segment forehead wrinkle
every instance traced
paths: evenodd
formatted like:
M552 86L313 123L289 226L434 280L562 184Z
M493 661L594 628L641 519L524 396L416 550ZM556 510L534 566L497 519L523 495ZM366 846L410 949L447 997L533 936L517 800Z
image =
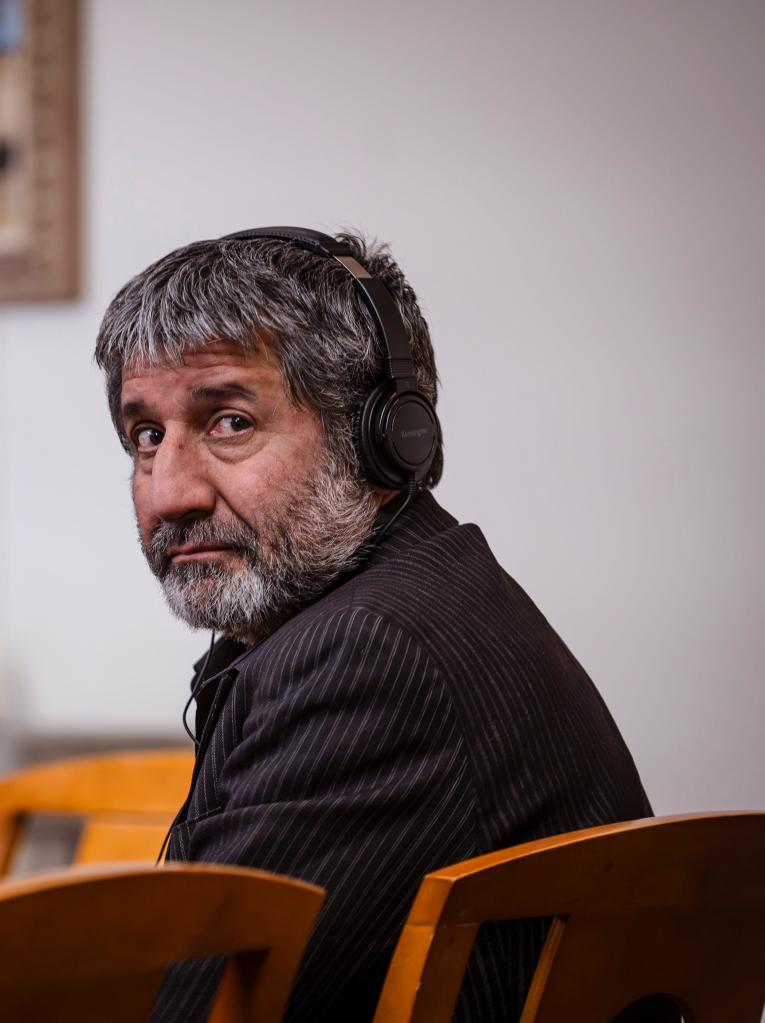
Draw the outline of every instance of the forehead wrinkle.
M238 397L256 402L260 401L256 391L238 382L216 384L202 384L192 387L187 394L191 402L200 402L220 400Z
M252 356L261 356L267 364L269 361L264 348L253 346L246 347L227 338L209 339L204 345L196 346L187 342L176 354L164 351L153 357L138 357L124 360L120 369L121 384L156 370L167 370L174 373L179 373L185 370L204 371L226 366L235 372L247 363ZM209 364L199 361L207 359Z
M264 398L271 394L272 384L269 365L267 372L268 379L250 382L241 380L238 364L246 362L249 353L237 349L223 353L210 352L186 352L189 361L163 362L158 366L146 363L141 366L152 376L155 369L168 370L175 375L187 370L194 374L199 382L195 384L190 383L176 393L176 400L190 410L196 406L204 406L214 403L225 403L243 400L253 405L261 406ZM140 393L131 398L129 391L120 408L121 421L138 417L152 418L156 415L155 400ZM205 365L195 366L192 361L195 357L208 355L215 362L209 368ZM123 380L123 388L129 388L136 378L128 371L127 379ZM221 378L215 379L216 374L210 379L208 370L225 370ZM221 366L218 360L221 354L226 355L226 365Z

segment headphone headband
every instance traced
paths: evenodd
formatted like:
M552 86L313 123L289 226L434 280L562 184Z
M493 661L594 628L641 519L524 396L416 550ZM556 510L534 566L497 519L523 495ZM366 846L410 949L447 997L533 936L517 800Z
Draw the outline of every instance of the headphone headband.
M342 254L351 255L350 248L345 244L338 241L328 234L310 229L285 226L270 227L249 229L222 236L221 240L249 240L257 238L268 238L293 242L322 256L334 256Z
M371 276L354 257L348 245L322 232L295 227L267 227L247 230L223 236L220 240L249 240L261 238L291 242L318 255L335 259L351 274L360 296L371 315L384 347L384 369L386 378L395 383L397 391L417 389L411 350L401 317L390 292L382 281Z

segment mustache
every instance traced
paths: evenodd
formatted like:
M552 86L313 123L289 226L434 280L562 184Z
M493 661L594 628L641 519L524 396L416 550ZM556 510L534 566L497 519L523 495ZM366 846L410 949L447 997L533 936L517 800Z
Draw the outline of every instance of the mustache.
M260 534L255 528L243 522L217 520L213 518L207 518L185 523L164 522L155 528L147 545L140 541L144 554L154 574L162 579L172 566L167 552L170 548L188 545L213 545L229 547L251 559L258 550L260 543Z

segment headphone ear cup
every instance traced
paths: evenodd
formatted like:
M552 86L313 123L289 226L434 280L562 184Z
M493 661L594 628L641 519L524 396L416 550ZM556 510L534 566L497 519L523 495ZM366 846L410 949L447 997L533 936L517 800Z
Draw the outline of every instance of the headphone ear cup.
M415 390L398 393L391 381L386 381L375 388L367 397L355 417L355 441L360 460L370 483L385 489L403 489L413 481L418 482L425 478L434 460L441 429L434 408L425 396Z
M393 479L386 470L385 461L380 456L380 445L375 426L379 419L380 409L391 390L389 383L385 382L370 392L356 411L354 418L354 441L360 464L367 480L375 486L385 489L398 489L400 485L397 478Z
M369 482L377 485L374 470L368 459L362 437L362 420L368 400L368 397L362 404L356 407L352 417L352 439L354 448L363 477Z

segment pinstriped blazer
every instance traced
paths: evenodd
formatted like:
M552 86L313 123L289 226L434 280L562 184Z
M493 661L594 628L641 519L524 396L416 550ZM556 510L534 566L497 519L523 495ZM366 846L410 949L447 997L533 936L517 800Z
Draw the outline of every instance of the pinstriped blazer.
M288 874L326 887L328 898L297 979L286 1017L289 1022L369 1021L396 940L423 874L435 868L509 845L578 828L647 816L651 811L630 754L593 683L527 595L499 566L476 525L459 525L428 493L417 499L361 568L254 647L246 649L224 641L215 649L198 702L197 724L200 743L191 791L170 839L169 858L243 864ZM462 1023L517 1020L549 922L536 920L482 927L454 1017ZM155 1012L155 1023L182 1023L205 1018L223 967L213 960L177 968L167 978Z

